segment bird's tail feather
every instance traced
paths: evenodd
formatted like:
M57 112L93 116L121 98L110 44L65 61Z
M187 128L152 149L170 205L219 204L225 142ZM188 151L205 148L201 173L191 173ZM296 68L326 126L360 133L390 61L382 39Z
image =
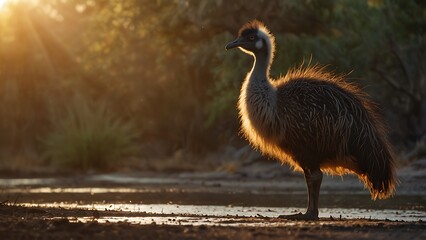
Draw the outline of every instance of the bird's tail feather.
M394 194L396 181L394 157L390 146L381 134L370 134L377 131L373 131L364 138L364 144L362 144L362 149L357 155L359 166L361 173L359 176L369 190L371 194L372 199L384 199L389 197Z

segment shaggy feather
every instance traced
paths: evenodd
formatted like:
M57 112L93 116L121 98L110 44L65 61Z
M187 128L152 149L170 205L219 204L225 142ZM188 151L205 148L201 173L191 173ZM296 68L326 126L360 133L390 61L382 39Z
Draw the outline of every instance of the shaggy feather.
M386 198L393 194L395 187L394 158L386 133L383 122L378 115L376 106L361 89L346 81L344 75L338 75L325 71L324 67L317 65L292 69L285 76L275 80L269 79L269 68L273 59L274 47L274 38L267 28L260 21L254 21L242 26L239 35L247 31L259 30L267 43L265 50L269 56L265 60L268 67L264 69L256 67L263 64L256 58L253 68L248 74L243 83L238 104L239 112L242 128L242 132L252 145L263 153L273 157L299 171L318 168L328 173L340 175L348 173L356 174L370 191L373 199L380 198Z

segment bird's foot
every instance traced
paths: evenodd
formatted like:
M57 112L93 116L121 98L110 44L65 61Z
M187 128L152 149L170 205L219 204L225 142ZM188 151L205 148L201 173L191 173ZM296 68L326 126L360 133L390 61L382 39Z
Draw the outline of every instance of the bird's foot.
M290 220L301 220L306 221L313 220L317 220L319 219L318 214L313 213L309 212L303 214L301 213L294 214L288 215L282 215L278 216L278 218Z

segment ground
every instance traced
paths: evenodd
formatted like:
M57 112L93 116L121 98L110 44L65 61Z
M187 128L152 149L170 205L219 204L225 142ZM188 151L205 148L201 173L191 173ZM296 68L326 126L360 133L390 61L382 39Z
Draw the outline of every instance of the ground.
M401 182L394 197L381 201L372 201L360 182L355 177L325 177L320 198L320 221L290 221L277 218L278 215L303 211L306 204L306 192L302 176L274 166L268 170L268 166L250 166L254 169L267 174L258 175L253 171L231 173L218 172L200 173L181 173L162 175L154 173L74 174L64 176L55 174L51 175L28 175L4 174L0 182L0 239L298 239L302 238L311 239L426 239L426 178L425 171L426 161L420 161L398 171Z
M313 239L321 238L344 239L425 239L426 235L426 224L422 222L401 222L363 219L324 219L314 222L296 222L264 217L241 217L237 219L223 220L227 224L234 223L238 226L219 226L175 224L158 224L154 221L149 224L133 224L126 221L99 223L97 219L107 216L134 217L135 214L112 211L72 210L67 209L11 206L3 205L0 209L0 239L7 239L143 239L298 239L302 238ZM161 216L167 218L172 222L177 215L148 214L144 213L136 215L148 218ZM87 217L92 219L86 222L73 221L73 217ZM265 226L246 226L245 223L255 223L260 222ZM205 216L202 218L214 218L214 216ZM197 218L200 216L191 216Z

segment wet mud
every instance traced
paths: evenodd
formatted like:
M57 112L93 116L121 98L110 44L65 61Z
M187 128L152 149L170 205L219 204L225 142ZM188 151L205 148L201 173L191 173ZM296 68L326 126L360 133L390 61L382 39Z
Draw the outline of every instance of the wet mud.
M298 239L302 238L309 239L329 238L336 239L425 239L426 224L422 221L410 222L383 220L322 218L318 221L313 222L289 221L276 218L259 216L253 217L227 217L205 216L186 214L156 214L144 212L131 212L108 210L93 210L40 207L27 207L7 205L3 204L0 208L0 239L7 239ZM131 218L146 219L143 223L131 222ZM159 221L158 218L167 219L167 221Z
M34 178L4 178L0 180L0 239L298 239L302 238L311 239L329 238L334 239L426 239L426 195L423 190L424 179L418 177L415 181L419 186L408 185L401 187L401 192L388 200L380 201L372 201L368 194L358 182L350 179L342 183L333 179L325 179L320 200L320 221L292 221L276 218L280 215L303 211L306 204L306 195L303 183L299 178L271 179L251 179L190 176L130 177L126 175L93 175L85 176Z

